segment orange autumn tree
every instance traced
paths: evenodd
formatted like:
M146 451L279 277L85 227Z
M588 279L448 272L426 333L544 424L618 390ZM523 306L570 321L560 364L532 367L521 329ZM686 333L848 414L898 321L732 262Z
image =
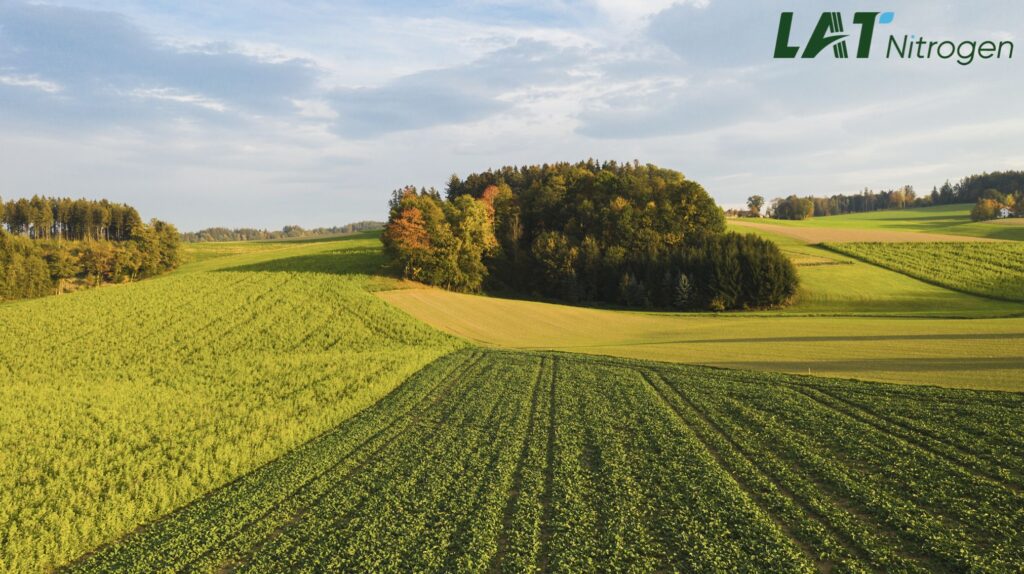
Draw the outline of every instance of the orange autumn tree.
M492 217L485 202L466 196L446 203L435 190L416 190L413 186L394 191L390 214L382 239L385 249L401 274L407 278L457 291L479 291L488 272L482 258L497 246L493 231Z

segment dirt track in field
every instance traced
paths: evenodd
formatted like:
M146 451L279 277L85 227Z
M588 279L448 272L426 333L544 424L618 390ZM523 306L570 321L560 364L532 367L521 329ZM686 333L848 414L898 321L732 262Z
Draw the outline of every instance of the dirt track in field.
M987 238L957 235L902 231L867 229L854 229L798 227L750 222L734 219L730 219L730 224L788 236L812 244L827 242L962 242L995 241Z

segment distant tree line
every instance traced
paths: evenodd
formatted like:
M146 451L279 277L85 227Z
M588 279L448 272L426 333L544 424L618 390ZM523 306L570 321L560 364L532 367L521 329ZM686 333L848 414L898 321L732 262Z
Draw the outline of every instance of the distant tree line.
M979 212L979 216L991 213L995 216L992 207L997 204L997 208L1005 206L1005 197L1020 198L1024 193L1024 171L1004 171L967 176L953 185L948 180L940 186L935 186L929 194L919 196L910 185L891 190L875 191L867 189L858 194L823 197L791 195L785 198L773 198L769 212L771 217L779 219L796 219L893 209L962 203L978 203L990 199L996 203L987 203Z
M341 226L306 229L296 225L285 226L282 230L272 231L263 229L245 228L232 229L220 227L209 228L194 232L186 232L181 234L182 240L186 242L211 242L234 241L271 240L337 235L382 229L385 223L375 221L361 221Z
M109 282L124 282L157 275L178 266L180 260L178 249L180 239L174 226L154 219L148 224L144 223L136 210L128 205L107 202L78 199L37 197L0 203L3 207L2 226L0 230L0 300L36 297Z
M394 192L383 239L386 250L404 276L454 290L506 289L576 302L604 302L637 307L717 310L768 307L784 304L797 292L796 270L774 243L752 236L726 233L723 212L700 185L673 171L646 164L587 161L503 168L449 179L445 197L433 189L404 188Z

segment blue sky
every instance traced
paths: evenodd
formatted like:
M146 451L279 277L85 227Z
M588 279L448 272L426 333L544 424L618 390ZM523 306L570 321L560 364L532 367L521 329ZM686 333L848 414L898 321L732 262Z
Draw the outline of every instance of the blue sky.
M210 226L332 225L385 216L389 191L406 184L442 186L447 177L502 165L596 158L651 162L679 170L703 184L722 205L737 205L750 195L827 194L912 184L920 191L970 173L1024 167L1024 56L960 66L951 61L888 61L878 58L888 34L918 34L930 39L1021 40L1024 33L1024 3L1013 1L953 2L888 0L884 5L853 1L615 0L407 2L133 1L59 1L40 3L0 0L0 198L38 194L105 197L139 206L144 216L162 217L187 230ZM875 34L875 59L836 61L828 53L814 60L778 61L771 59L780 11L795 10L794 38L806 35L824 10L893 10L895 21Z

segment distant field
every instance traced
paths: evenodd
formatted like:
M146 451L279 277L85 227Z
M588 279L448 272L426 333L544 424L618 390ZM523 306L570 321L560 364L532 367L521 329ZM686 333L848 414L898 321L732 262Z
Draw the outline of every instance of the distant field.
M884 229L835 227L825 226L822 222L828 218L816 218L814 221L822 226L795 226L740 219L729 222L735 226L771 232L790 237L812 244L828 242L949 242L953 241L970 242L986 242L994 240L984 237Z
M667 571L859 572L1014 571L1024 560L1024 462L1019 455L1024 446L1018 415L1024 408L1024 395L905 387L568 355L464 350L433 363L373 407L283 457L73 565L70 572L296 572L502 572Z
M832 314L855 315L974 317L1015 315L1024 314L1024 304L999 301L947 289L814 245L809 245L795 238L772 232L741 227L732 227L736 232L753 233L774 240L796 265L801 283L796 303L779 312L783 314Z
M382 298L433 326L483 345L520 349L545 349L747 369L799 373L903 383L982 389L1024 391L1024 318L980 319L949 319L881 317L831 317L731 314L715 315L615 311L454 293L437 289L414 289L379 293Z
M819 230L817 235L805 235L801 237L811 242L834 241L898 241L901 235L889 236L865 236L864 231L929 233L944 236L959 236L1000 240L1024 241L1024 226L1001 224L997 222L971 222L970 217L971 204L955 204L934 207L878 211L874 212L812 218L800 221L789 221L766 219L755 220L758 225L769 225L797 229L859 230L850 235L835 235L831 237ZM951 238L930 238L928 241L943 241Z
M373 276L381 264L379 241L373 236L323 243L245 246L204 245L192 252L224 256L207 257L165 277L67 295L0 305L0 572L38 572L113 539L286 452L376 402L423 365L462 345L401 313L366 292L377 285L398 286L398 282Z
M1024 243L1012 242L1000 242L987 244L951 243L849 243L825 244L826 248L932 283L953 289L990 297L1024 301Z

